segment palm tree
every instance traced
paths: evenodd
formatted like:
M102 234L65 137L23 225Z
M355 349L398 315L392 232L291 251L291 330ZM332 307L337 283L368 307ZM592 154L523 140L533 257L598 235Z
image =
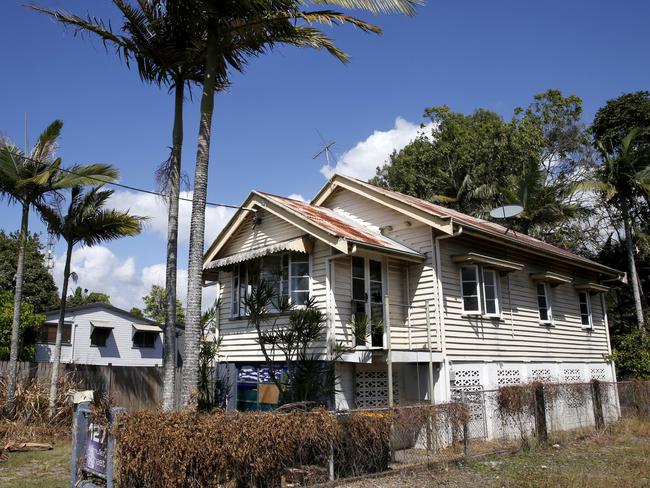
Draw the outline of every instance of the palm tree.
M609 204L616 208L620 214L624 230L624 238L635 308L638 329L643 332L645 321L644 317L634 253L634 242L633 220L637 212L639 199L643 198L647 200L650 196L650 160L646 151L638 151L635 143L637 138L642 135L647 134L650 129L633 128L623 140L619 154L615 157L606 156L604 162L596 171L595 179L585 182L580 185L582 189L601 191ZM599 141L602 155L608 153Z
M167 196L168 212L168 232L166 266L166 316L164 328L163 383L163 408L168 411L174 408L175 369L176 355L176 296L179 200L181 180L181 158L183 139L183 109L185 88L193 83L200 83L203 79L203 70L206 33L201 21L192 14L192 2L175 0L139 0L137 7L120 0L112 0L123 17L122 34L116 34L108 23L90 16L86 18L36 6L29 6L35 10L49 15L67 26L71 26L78 32L99 36L105 44L110 44L115 48L118 55L124 57L127 67L135 60L141 80L160 86L164 85L174 92L174 119L172 133L172 147L169 160L159 170L159 178Z
M329 38L312 26L316 23L330 25L350 24L366 32L380 33L380 28L355 18L332 10L322 10L307 12L301 10L304 4L323 5L328 4L341 7L362 9L374 13L397 12L413 16L418 0L313 0L309 2L297 0L245 0L218 2L214 0L195 0L200 16L207 22L207 45L195 168L189 250L186 338L181 397L181 405L186 406L197 386L198 356L200 331L202 278L202 266L211 124L214 106L214 91L218 80L227 80L229 69L242 70L248 57L263 54L280 43L326 50L342 62L347 62L348 56L338 49Z
M27 154L10 141L4 141L0 146L0 194L21 206L22 212L14 296L14 305L6 402L6 412L8 416L13 416L17 372L19 321L21 308L25 247L28 234L30 207L42 204L50 193L82 184L96 183L104 171L106 165L89 165L82 168L73 168L74 172L60 171L61 159L55 157L57 139L60 135L63 124L61 120L55 120L40 135L31 152Z
M61 303L52 362L53 362L50 391L50 418L55 415L63 327L64 323L69 279L73 274L70 269L73 247L79 243L90 247L106 241L114 240L126 236L134 236L140 233L144 217L130 215L127 211L119 211L105 208L105 204L114 192L110 190L104 190L98 185L84 192L83 186L74 186L71 190L70 202L65 216L58 206L39 205L39 210L50 231L65 240L67 245L62 288L61 293ZM108 182L117 178L117 171L111 167L105 167L102 175Z

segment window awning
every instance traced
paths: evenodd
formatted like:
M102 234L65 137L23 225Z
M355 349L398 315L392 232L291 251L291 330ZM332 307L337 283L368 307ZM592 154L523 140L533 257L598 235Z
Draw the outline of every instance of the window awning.
M235 254L219 259L212 261L205 266L205 269L214 269L227 266L241 262L254 259L278 252L289 251L307 253L311 252L312 246L311 240L306 236L300 237L266 246Z
M148 324L136 323L132 323L132 326L136 331L143 332L159 333L162 332L162 328L160 326L156 325Z
M547 282L552 285L567 284L573 281L570 277L552 272L548 272L535 273L531 273L530 276L533 281Z
M579 291L583 291L587 292L591 294L598 293L603 293L608 291L609 287L597 283L590 282L586 283L574 284L574 288Z
M452 261L457 264L479 264L491 267L500 271L507 271L507 272L523 270L523 264L513 262L487 256L471 252L466 254L452 256Z
M91 324L93 328L104 329L112 329L115 327L114 326L111 322L107 321L99 320L91 320Z
M158 325L138 323L132 323L132 339L136 333L154 334L158 334L162 332L162 328Z

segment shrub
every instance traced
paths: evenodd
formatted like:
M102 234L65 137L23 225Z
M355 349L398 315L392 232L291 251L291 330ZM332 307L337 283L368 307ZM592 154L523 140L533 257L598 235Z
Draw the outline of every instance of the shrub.
M338 425L335 417L321 409L309 412L294 412L283 414L261 412L229 413L218 411L208 414L185 411L169 413L158 411L143 411L124 414L117 423L116 474L121 488L146 486L150 488L204 487L231 480L238 486L277 486L285 470L291 467L317 463L325 464L330 452L331 441L338 436Z
M340 432L335 447L335 468L339 477L356 476L361 474L379 472L387 470L391 457L390 447L391 425L395 415L389 411L366 412L353 412L340 415Z

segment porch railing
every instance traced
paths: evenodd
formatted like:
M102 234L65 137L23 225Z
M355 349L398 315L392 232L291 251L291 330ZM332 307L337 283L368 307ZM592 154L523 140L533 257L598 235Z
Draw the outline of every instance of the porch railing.
M388 329L390 333L390 344L393 350L430 351L428 350L441 351L441 337L439 327L439 318L435 312L435 308L429 299L416 305L391 302L387 295L384 300L384 323L386 338L384 346L388 349Z

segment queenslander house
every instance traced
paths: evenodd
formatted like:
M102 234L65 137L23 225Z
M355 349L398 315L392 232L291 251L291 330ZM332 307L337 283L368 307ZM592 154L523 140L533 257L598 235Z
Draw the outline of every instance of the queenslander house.
M391 363L394 402L404 404L426 401L447 402L456 392L486 390L535 380L572 383L600 380L615 381L614 363L607 359L610 349L604 294L610 284L625 277L621 272L502 226L342 175L334 175L309 204L253 190L204 255L204 279L207 286L215 286L219 300L218 333L221 343L219 360L236 369L235 393L239 409L272 407L278 396L269 391L270 383L254 327L249 326L243 300L254 286L257 275L276 280L275 287L297 307L312 298L326 318L326 333L317 351L324 360L336 357L337 389L333 402L338 409L378 407L388 403L388 367ZM353 333L353 321L362 316L371 320L365 338ZM348 350L341 358L333 353L338 343ZM280 325L288 316L278 313L275 318Z
M156 322L137 316L116 307L102 303L95 303L66 309L62 336L61 363L93 365L134 366L161 366L163 354L162 329ZM51 362L53 355L60 310L54 310L46 313L46 319L42 326L40 338L36 345L36 362Z

